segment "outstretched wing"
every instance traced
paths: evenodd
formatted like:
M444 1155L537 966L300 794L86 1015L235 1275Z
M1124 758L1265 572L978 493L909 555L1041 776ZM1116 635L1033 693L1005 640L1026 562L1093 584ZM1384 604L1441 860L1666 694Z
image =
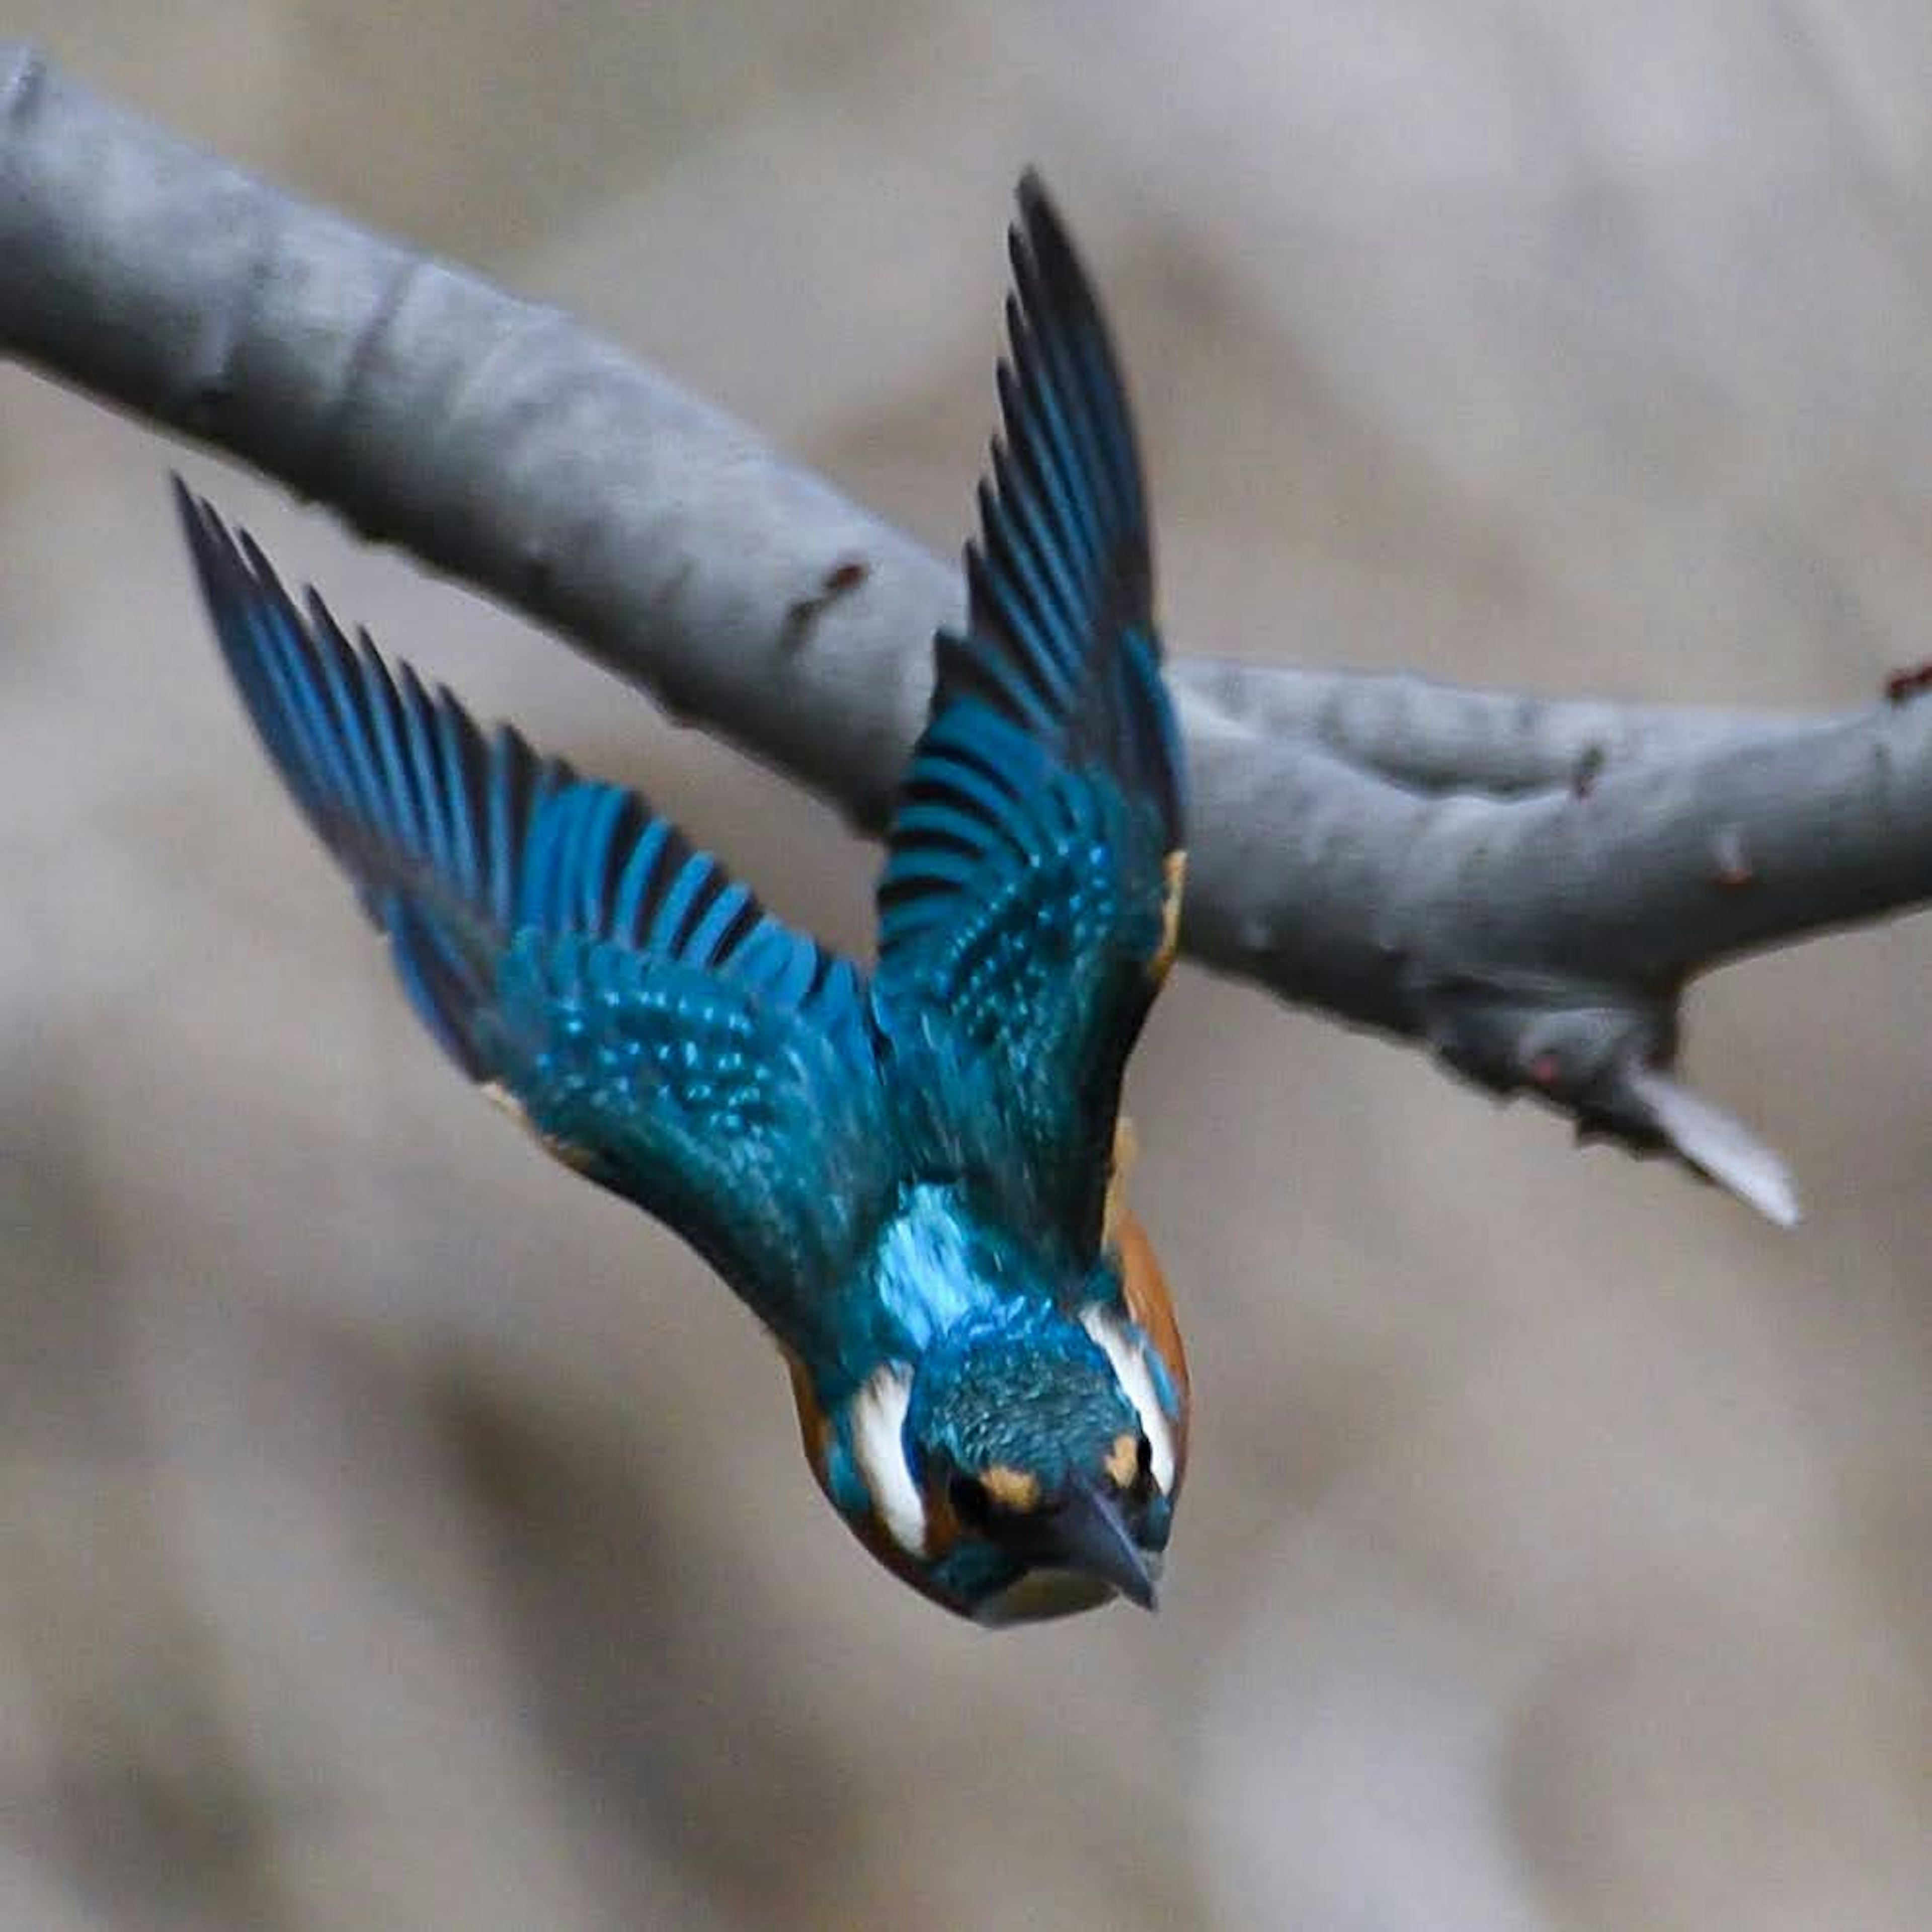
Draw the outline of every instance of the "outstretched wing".
M352 644L312 591L299 611L258 549L176 484L185 530L220 646L261 740L305 816L347 871L370 916L387 934L397 972L417 1013L466 1076L508 1101L560 1158L664 1220L695 1246L794 1349L814 1352L826 1294L860 1252L885 1196L877 1068L854 967L787 928L637 795L539 756L508 725L485 738L446 688L430 694L406 664L392 671L364 634Z
M948 1034L989 1063L1000 1106L1010 1117L1040 1210L1083 1263L1098 1246L1124 1066L1172 952L1183 866L1183 764L1152 611L1152 567L1143 484L1129 406L1097 302L1042 188L1028 176L1009 245L1016 289L1006 310L1011 355L998 373L1004 429L980 492L980 537L965 552L970 606L965 634L939 637L932 707L897 805L878 895L880 951L874 998L888 1034Z

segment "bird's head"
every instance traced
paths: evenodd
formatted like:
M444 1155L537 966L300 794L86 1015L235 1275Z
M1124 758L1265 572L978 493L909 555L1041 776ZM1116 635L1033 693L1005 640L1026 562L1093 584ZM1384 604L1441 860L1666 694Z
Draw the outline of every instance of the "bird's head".
M979 1621L992 1625L1054 1616L1096 1606L1117 1594L1150 1610L1171 1522L1174 1460L1172 1430L1138 1330L1098 1306L1072 1315L1044 1302L1007 1304L960 1321L931 1344L914 1371L884 1371L860 1395L854 1417L854 1448L878 1517L898 1548L880 1552L929 1594Z

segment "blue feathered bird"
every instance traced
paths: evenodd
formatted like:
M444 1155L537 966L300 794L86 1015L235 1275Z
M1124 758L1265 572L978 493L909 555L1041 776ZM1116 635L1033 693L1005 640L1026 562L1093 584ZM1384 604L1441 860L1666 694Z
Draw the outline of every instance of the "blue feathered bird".
M512 726L482 733L453 696L344 634L314 593L298 609L256 547L177 486L188 539L220 646L262 743L307 818L346 870L416 1012L451 1058L568 1165L662 1220L694 1246L765 1324L789 1360L806 1448L824 1493L877 1556L930 1598L988 1624L1050 1616L1121 1597L1150 1608L1184 1465L1189 1387L1178 1330L1152 1250L1121 1198L1123 1069L1173 953L1183 874L1183 764L1154 623L1147 506L1129 406L1098 304L1046 194L1030 176L1020 186L997 438L965 560L970 604L964 633L938 636L931 713L902 780L878 890L878 957L869 974L782 923L638 796L536 754Z

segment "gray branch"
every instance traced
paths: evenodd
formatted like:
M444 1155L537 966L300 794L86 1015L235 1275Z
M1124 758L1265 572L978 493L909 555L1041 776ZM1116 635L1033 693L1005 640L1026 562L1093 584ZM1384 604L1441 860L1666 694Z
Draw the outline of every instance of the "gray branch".
M878 829L924 707L932 632L962 608L955 570L568 318L291 199L70 83L28 52L0 50L0 348L101 398L242 458L385 540L548 622L686 719L736 742ZM1747 950L1914 904L1932 894L1932 705L1904 702L1827 722L1531 700L1402 680L1176 661L1196 827L1184 942L1202 960L1352 1022L1425 1043L1446 1064L1496 1093L1532 1092L1589 1131L1676 1154L1781 1220L1796 1209L1775 1158L1671 1078L1681 991L1695 971Z
M1421 792L1474 792L1500 796L1585 784L1612 766L1677 760L1745 741L1763 742L1811 728L1818 721L1789 713L1740 712L1705 706L1627 704L1460 687L1406 674L1352 672L1196 658L1176 665L1176 679L1215 706L1270 733L1306 736L1346 760Z

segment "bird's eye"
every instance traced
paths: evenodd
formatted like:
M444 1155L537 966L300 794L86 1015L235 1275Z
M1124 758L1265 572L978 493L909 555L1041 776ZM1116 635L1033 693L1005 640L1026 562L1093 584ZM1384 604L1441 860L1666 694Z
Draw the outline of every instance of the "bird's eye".
M963 1524L976 1529L984 1528L992 1513L992 1498L985 1484L970 1476L954 1475L949 1484L948 1497L954 1514Z
M1139 1436L1136 1452L1136 1472L1134 1486L1138 1493L1146 1495L1151 1484L1153 1450L1150 1438L1144 1433Z

